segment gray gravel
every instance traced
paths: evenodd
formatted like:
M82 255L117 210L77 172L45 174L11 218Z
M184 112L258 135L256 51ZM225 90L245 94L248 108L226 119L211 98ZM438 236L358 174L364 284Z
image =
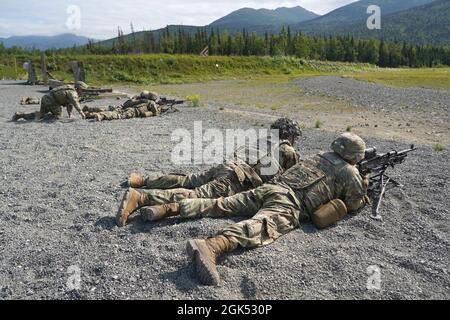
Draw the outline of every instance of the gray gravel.
M324 76L320 77L310 77L298 79L294 82L307 94L312 95L325 95L331 97L336 97L342 99L349 100L353 105L366 107L376 110L400 110L409 108L421 111L428 112L432 111L446 116L448 121L450 114L450 95L448 91L423 88L401 88L385 86L373 83L360 81L334 76Z
M0 188L0 240L2 247L0 266L0 299L323 299L450 299L449 218L449 152L434 153L429 147L421 147L403 167L395 170L393 176L406 184L407 188L390 192L383 206L384 223L372 221L367 210L358 216L341 222L338 226L319 232L310 225L305 225L270 246L248 251L239 250L221 260L219 270L224 280L219 287L198 286L184 252L185 242L189 239L212 235L227 223L240 219L207 219L192 221L170 220L154 224L143 224L138 217L122 230L114 226L114 217L124 191L119 185L130 172L137 170L143 173L154 174L203 169L193 166L176 167L170 161L172 128L192 129L193 121L202 120L204 127L233 128L246 128L258 122L266 125L273 119L266 114L235 115L212 106L201 109L185 108L182 112L159 118L139 119L100 123L78 120L74 122L12 123L8 121L15 111L36 109L32 106L19 106L20 96L37 94L38 87L28 87L4 81L0 84L0 145L2 170ZM318 130L307 130L299 148L305 157L328 147L335 134ZM366 289L368 277L367 268L373 265L381 267L382 291ZM69 266L78 266L81 272L81 290L71 290L67 288ZM364 137L381 150L407 147L394 141L382 141Z

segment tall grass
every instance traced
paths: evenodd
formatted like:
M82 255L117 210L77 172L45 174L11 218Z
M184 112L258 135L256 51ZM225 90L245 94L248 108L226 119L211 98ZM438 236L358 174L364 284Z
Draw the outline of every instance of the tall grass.
M49 72L59 79L71 81L72 77L69 67L69 61L80 61L84 63L87 75L87 82L94 84L109 83L154 84L171 84L188 83L222 79L241 78L249 78L258 76L285 75L293 76L311 73L332 73L337 71L350 72L371 69L371 65L333 62L309 61L292 57L238 57L216 56L205 57L189 55L172 55L161 54L157 55L91 55L71 56L53 55L47 57ZM16 61L20 66L26 61L31 59L38 67L40 62L40 56L19 56ZM7 77L6 73L0 69L0 78ZM0 57L0 65L5 57Z

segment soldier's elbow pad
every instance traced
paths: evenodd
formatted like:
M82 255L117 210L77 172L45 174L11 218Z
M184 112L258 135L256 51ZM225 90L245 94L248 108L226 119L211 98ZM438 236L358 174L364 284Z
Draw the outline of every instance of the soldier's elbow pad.
M319 229L323 229L335 224L339 221L343 219L348 213L347 207L343 201L337 199L332 201L318 208L312 215L312 221L315 226Z

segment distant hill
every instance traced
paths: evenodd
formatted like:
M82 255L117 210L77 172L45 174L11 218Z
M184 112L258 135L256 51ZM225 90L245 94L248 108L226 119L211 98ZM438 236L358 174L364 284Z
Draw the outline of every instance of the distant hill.
M372 5L376 5L380 6L382 16L384 16L403 11L419 6L428 4L436 0L361 0L339 8L325 15L310 21L303 22L292 26L294 30L300 30L306 34L319 35L323 35L333 33L335 34L337 29L341 30L342 26L352 24L358 21L365 23L368 17L367 10L368 6Z
M450 0L439 0L426 5L417 7L404 11L387 15L382 19L382 30L371 30L367 29L365 22L355 23L356 24L343 25L334 29L330 34L338 35L346 34L361 38L374 38L383 39L389 41L404 41L423 44L450 44Z
M224 17L215 21L209 25L205 26L186 26L170 25L165 28L158 29L152 31L156 38L160 37L162 33L168 29L171 33L181 30L186 33L196 33L199 28L203 28L207 32L214 30L224 31L227 30L230 34L234 34L240 32L244 29L249 32L255 32L261 34L268 32L278 32L282 27L319 17L320 16L299 6L291 8L279 8L274 10L264 9L257 9L245 8L235 11ZM134 35L129 34L124 36L125 41L131 40L133 37L139 40L145 38L148 33L147 31L136 32ZM100 44L109 46L118 39L114 38L100 42Z
M0 43L1 41L7 49L14 46L32 49L33 48L41 50L54 49L65 48L70 47L75 45L78 46L87 44L89 39L85 37L79 36L72 34L63 34L55 36L15 36L8 38L4 39L0 39Z
M211 23L208 27L211 28L223 30L227 30L232 33L246 29L251 32L263 29L266 31L270 31L274 29L279 29L283 26L285 26L311 20L318 17L318 15L299 6L291 8L284 7L273 10L244 8L233 12L226 16Z

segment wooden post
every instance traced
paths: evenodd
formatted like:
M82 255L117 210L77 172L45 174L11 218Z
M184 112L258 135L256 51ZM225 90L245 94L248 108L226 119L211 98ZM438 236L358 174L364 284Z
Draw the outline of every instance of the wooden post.
M82 81L85 82L85 72L84 67L82 62L74 61L71 62L71 67L73 74L74 78L74 82Z
M28 64L28 84L33 85L35 85L37 82L36 74L33 62L31 60Z
M48 85L48 79L49 81L47 70L46 58L45 53L42 53L41 56L41 70L42 72L44 85Z
M13 59L14 67L14 71L15 79L16 81L18 77L17 68L17 59L14 55Z

